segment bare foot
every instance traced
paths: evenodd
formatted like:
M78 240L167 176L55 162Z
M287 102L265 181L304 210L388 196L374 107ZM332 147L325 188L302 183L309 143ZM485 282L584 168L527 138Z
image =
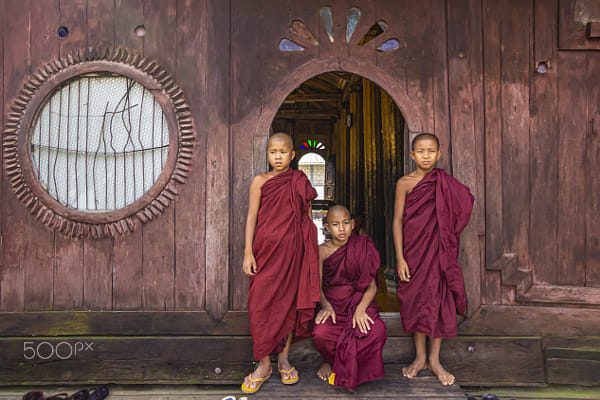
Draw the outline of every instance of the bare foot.
M324 381L328 381L330 376L332 372L332 368L330 364L324 362L317 372L317 375Z
M287 357L278 357L278 370L280 371L285 370L283 371L288 371L293 368L292 367ZM282 373L282 378L287 380L294 379L298 376L299 372L295 369L288 374Z
M455 377L450 373L439 363L430 363L429 369L435 374L442 385L447 386L452 385L455 381Z
M426 360L424 359L420 359L416 358L409 366L403 368L402 370L404 378L405 377L411 379L417 376L419 372L428 368L428 364Z
M260 362L258 366L251 375L253 379L264 378L268 377L272 372L272 368L270 364L261 363ZM247 388L255 389L260 382L250 382L250 376L246 376L244 382Z

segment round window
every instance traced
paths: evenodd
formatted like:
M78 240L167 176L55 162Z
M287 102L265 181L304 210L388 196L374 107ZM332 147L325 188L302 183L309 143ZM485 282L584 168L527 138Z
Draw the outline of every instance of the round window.
M16 194L33 214L51 228L71 237L91 236L98 238L133 231L138 221L145 222L161 214L177 193L176 185L184 183L190 164L194 135L190 114L180 89L169 74L155 63L118 49L113 53L90 53L83 57L76 53L48 65L35 73L22 89L14 103L5 132L5 156L12 187Z

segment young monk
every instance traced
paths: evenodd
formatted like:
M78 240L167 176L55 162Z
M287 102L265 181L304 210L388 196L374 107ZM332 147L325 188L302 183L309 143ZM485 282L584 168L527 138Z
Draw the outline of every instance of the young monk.
M468 188L434 165L441 155L438 138L431 134L420 134L414 138L410 155L416 164L417 170L398 180L396 187L393 233L397 260L397 271L399 276L398 295L401 306L400 312L405 332L413 333L417 357L409 366L403 369L403 376L413 378L423 369L431 369L443 385L453 385L455 377L442 367L439 358L442 338L452 338L457 336L456 312L463 313L467 310L462 272L458 263L459 235L468 223L474 199ZM430 338L428 356L426 350L426 337Z
M377 292L376 279L378 269L380 265L380 257L374 244L368 236L353 234L354 223L348 210L344 206L337 205L329 208L325 225L332 239L319 247L319 269L322 281L320 309L315 319L313 334L314 342L324 361L318 372L320 378L334 385L354 391L358 384L382 378L384 374L382 351L386 338L386 326L379 316L378 309L374 299Z
M292 341L310 337L310 328L316 304L320 297L318 263L317 231L311 217L311 201L318 195L302 171L290 169L290 164L295 155L291 137L283 133L278 133L271 136L268 142L267 156L272 170L254 177L250 187L248 212L246 225L243 270L250 278L248 301L248 311L253 342L254 358L260 362L255 371L246 377L241 388L246 393L255 393L272 374L270 354L274 352L278 353L278 367L282 384L296 384L299 379L298 373L288 360L289 349Z

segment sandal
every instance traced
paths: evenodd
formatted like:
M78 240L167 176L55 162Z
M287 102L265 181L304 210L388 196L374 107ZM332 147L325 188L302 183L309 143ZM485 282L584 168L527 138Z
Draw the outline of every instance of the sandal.
M100 386L99 388L95 388L90 392L88 397L86 398L89 400L102 400L106 398L109 394L109 390L107 386Z
M59 393L46 398L43 400L65 400L69 399L69 397L68 393Z
M69 400L87 400L89 397L89 391L85 389L83 389L71 395L68 399Z
M266 377L262 378L255 378L257 379L252 378L252 374L251 372L248 376L250 381L250 386L254 383L258 383L258 385L254 388L249 387L245 385L245 382L242 383L241 388L242 392L250 394L256 393L261 387L263 383L267 381L271 376L272 372L270 372Z
M31 391L22 396L22 400L43 400L43 392L39 391Z
M291 385L296 384L299 380L299 375L293 378L289 378L292 372L296 370L295 367L292 367L288 370L278 369L279 372L281 376L281 383L285 385ZM288 378L284 378L284 374L288 376Z

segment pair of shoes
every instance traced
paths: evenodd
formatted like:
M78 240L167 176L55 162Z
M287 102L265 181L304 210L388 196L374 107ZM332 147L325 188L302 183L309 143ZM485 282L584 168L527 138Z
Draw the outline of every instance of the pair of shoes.
M262 378L255 378L257 379L252 378L252 373L249 374L248 377L250 381L250 386L254 383L258 383L258 384L254 389L245 385L245 382L242 383L241 388L242 392L250 394L256 393L261 387L271 376L272 372L270 372L266 377Z
M65 400L69 399L69 395L66 393L59 393L61 394L56 394L46 398L43 400Z
M289 378L292 372L296 370L295 367L291 367L289 370L279 369L278 370L281 376L281 383L285 385L291 385L296 384L299 380L299 375L293 378ZM284 374L288 376L288 378L284 378Z

